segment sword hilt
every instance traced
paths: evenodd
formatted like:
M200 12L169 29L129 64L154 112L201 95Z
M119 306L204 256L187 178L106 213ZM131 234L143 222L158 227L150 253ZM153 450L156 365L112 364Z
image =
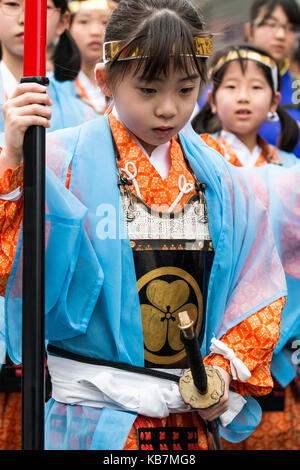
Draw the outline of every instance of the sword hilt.
M181 338L184 345L190 367L185 371L183 376L180 378L179 387L183 400L193 408L200 409L206 409L218 403L223 395L225 388L224 381L219 371L208 365L204 365L198 341L193 326L193 322L186 311L179 313L179 327L181 330Z

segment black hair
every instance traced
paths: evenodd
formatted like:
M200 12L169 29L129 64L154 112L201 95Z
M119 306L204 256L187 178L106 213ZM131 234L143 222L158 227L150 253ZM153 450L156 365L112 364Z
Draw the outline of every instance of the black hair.
M147 81L152 80L160 76L166 76L169 69L171 54L176 69L184 70L189 74L192 66L199 74L202 80L206 80L206 61L202 58L197 58L195 54L193 38L205 36L203 19L199 11L187 0L122 0L112 14L106 28L105 42L116 41L124 41L124 45L112 62L106 64L106 73L110 82L122 79L131 67L135 67L135 73L141 72L141 78ZM144 53L142 60L133 60L117 61L125 48L129 55L138 48Z
M269 18L275 8L279 6L283 9L290 23L300 27L300 9L298 4L296 0L254 0L250 8L250 22L254 22L257 18L261 12L261 8L265 8L265 14L263 19Z
M54 74L55 78L59 81L75 80L79 73L81 66L81 58L79 49L76 43L68 30L65 30L60 37L58 43L55 48L52 58L53 63L54 67ZM53 0L55 6L60 9L61 14L64 14L68 9L68 0Z
M298 142L299 134L298 126L294 119L281 106L277 106L277 112L281 125L281 133L277 145L279 149L289 152L292 152ZM197 134L206 133L212 133L219 132L222 128L222 124L217 115L212 113L210 104L206 102L200 111L193 119L191 123L194 130ZM262 54L274 60L270 54L264 50L255 46L246 44L244 45L232 45L217 51L213 57L210 65L212 68L217 64L221 57L225 56L231 51L235 51L239 52L239 49L245 49ZM212 74L212 97L215 98L216 93L222 81L230 62L226 62ZM270 67L256 61L257 66L262 70L267 81L272 91L273 98L276 91L280 90L280 75L278 70L278 86L275 91ZM248 59L238 58L244 74Z

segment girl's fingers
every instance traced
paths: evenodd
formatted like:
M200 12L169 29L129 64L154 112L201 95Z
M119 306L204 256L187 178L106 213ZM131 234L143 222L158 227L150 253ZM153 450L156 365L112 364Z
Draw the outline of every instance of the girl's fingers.
M48 118L42 116L36 115L26 115L24 116L19 116L15 118L15 125L16 129L20 131L22 134L26 131L28 127L36 125L38 126L42 126L46 128L50 128L50 123L48 119Z
M51 105L51 101L48 95L44 93L39 93L27 92L23 94L9 100L3 105L4 109L4 110L12 108L16 108L28 105L29 104L37 103L45 105Z
M201 418L206 420L211 421L218 418L221 415L228 410L228 400L221 402L217 405L214 406L209 409L205 410L198 410L198 414L202 417Z
M41 85L37 83L23 83L18 85L11 96L11 100L12 99L21 95L28 92L41 93L46 94L47 88L46 86Z
M52 118L51 117L51 109L47 107L40 104L28 104L30 105L23 106L19 108L15 108L12 114L12 115L16 117L23 116L27 116L34 115L44 117L48 119Z

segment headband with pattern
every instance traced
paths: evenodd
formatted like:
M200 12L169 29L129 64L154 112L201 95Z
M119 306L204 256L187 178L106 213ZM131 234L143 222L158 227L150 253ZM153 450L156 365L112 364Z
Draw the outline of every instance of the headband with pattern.
M271 70L274 89L277 92L278 84L278 69L275 61L269 57L258 52L240 48L241 49L232 50L228 52L225 56L221 57L215 65L211 67L208 73L209 79L227 62L236 60L241 59L246 59L258 62L270 68Z
M117 5L113 2L105 0L88 0L84 1L73 1L69 2L68 7L71 13L74 14L80 12L78 11L87 10L111 10L115 9Z
M124 41L111 41L103 44L103 58L104 64L113 61L116 56L121 52L121 53L117 60L119 61L135 59L139 59L148 57L147 52L143 51L137 47L134 51L129 52L129 48L122 49L124 46ZM196 57L200 57L207 58L213 54L212 41L210 38L198 37L194 37L194 50ZM182 54L185 55L192 55L190 54Z

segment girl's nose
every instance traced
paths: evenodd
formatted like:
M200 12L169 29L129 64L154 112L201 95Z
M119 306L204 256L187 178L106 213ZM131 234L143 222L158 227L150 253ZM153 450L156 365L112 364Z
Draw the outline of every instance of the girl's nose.
M24 25L25 8L24 6L18 16L18 24Z
M280 25L279 25L276 30L275 34L276 38L283 39L287 38L286 37L286 28L284 26Z
M249 102L250 100L248 91L246 87L241 87L237 95L237 101L240 102Z
M101 36L102 34L102 30L101 25L98 24L100 23L95 23L97 22L93 23L92 22L90 29L90 34L94 36Z
M166 119L169 119L175 116L177 112L176 102L171 98L167 99L168 98L160 100L160 101L156 107L155 113L158 117L162 117Z

